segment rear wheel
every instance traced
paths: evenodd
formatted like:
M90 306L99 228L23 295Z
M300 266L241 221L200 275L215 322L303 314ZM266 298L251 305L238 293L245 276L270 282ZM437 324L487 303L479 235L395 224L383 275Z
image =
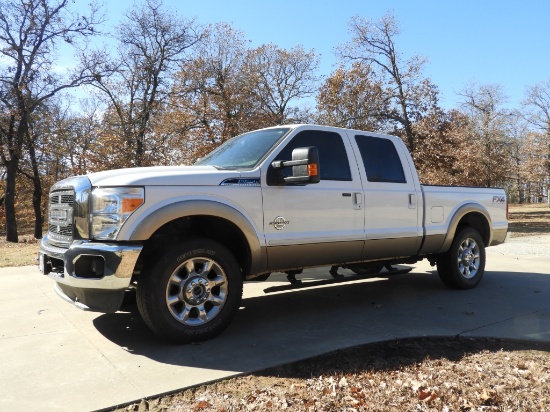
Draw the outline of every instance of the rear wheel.
M208 339L218 334L227 327L239 308L242 295L242 277L238 263L234 257L223 245L208 239L197 239L176 245L157 260L144 268L138 280L137 295L138 308L146 324L156 333L173 341L183 343Z
M478 232L472 228L464 228L456 234L449 251L439 257L437 261L437 268L440 279L449 287L457 289L470 289L476 287L482 279L484 272L486 256L485 255L485 247L482 239Z

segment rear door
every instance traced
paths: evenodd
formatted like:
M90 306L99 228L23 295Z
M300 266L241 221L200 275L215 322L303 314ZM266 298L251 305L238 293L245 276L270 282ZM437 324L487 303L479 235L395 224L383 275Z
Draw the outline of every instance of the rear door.
M387 136L354 133L351 141L357 152L363 183L365 199L365 232L366 240L362 258L366 260L378 258L390 258L410 256L418 252L422 236L421 207L418 203L421 198L418 193L417 182L411 172L409 162L402 150L406 150L398 139Z
M311 126L299 128L276 150L265 166L266 170L262 170L262 186L264 217L264 231L266 239L269 266L271 270L296 268L354 261L360 260L364 242L364 219L363 192L358 167L347 136L343 130ZM319 149L321 179L320 183L301 186L268 184L267 174L274 173L269 164L274 160L291 160L293 148L315 146ZM286 168L283 173L290 176L291 168Z

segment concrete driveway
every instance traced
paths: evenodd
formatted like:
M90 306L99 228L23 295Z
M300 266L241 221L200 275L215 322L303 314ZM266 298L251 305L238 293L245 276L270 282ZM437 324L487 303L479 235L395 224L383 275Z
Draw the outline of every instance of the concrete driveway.
M105 315L80 311L56 296L52 281L40 275L34 267L0 269L0 410L12 411L35 410L95 410L186 387L305 358L350 346L404 337L431 336L485 336L550 341L550 257L527 255L499 255L499 248L488 249L488 261L485 277L477 289L466 291L456 291L445 288L426 262L418 263L410 274L318 288L264 295L263 289L285 283L284 275L272 276L267 282L246 284L242 308L230 327L219 338L199 344L179 346L165 343L152 335L141 320L135 306L129 305L120 313ZM305 271L302 279L319 273L328 278L328 268Z

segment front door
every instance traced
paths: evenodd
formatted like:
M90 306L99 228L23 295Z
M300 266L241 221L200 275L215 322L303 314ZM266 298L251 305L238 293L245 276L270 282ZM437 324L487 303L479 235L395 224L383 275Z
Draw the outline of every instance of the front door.
M334 131L309 126L299 128L280 146L284 146L268 163L274 160L291 160L293 148L315 146L319 150L321 182L302 186L284 185L267 185L266 174L274 171L266 169L262 171L262 188L265 231L269 270L280 270L356 261L360 259L364 243L364 202L362 186L358 168L353 156L349 156L351 149L347 136ZM291 173L291 168L283 169L287 176Z

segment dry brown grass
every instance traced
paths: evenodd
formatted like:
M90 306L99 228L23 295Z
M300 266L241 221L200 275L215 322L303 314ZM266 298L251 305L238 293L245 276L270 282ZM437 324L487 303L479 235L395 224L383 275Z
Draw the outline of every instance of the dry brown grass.
M548 234L550 233L550 209L547 204L525 204L523 205L510 205L509 210L510 228L513 237L518 237L535 235Z
M39 241L30 235L20 236L19 243L6 242L4 238L0 240L0 268L5 267L25 266L37 264L37 257L39 245Z

